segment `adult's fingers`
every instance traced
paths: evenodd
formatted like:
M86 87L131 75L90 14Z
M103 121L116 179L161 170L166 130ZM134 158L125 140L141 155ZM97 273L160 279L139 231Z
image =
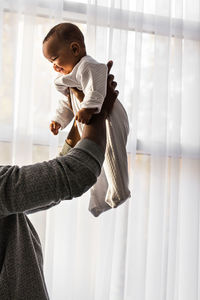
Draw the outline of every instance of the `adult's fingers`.
M113 74L109 74L108 77L108 82L111 83L112 83L112 82L114 79L114 75Z
M117 86L117 82L115 81L114 81L113 80L112 85L114 88L114 90Z
M119 93L118 89L117 91L116 89L114 92L116 96L117 98L119 94Z
M71 88L70 88L73 93L78 99L81 103L82 102L84 98L84 93L75 87Z
M111 61L108 61L107 65L108 69L108 74L109 74L111 69L113 65L113 61L109 60Z
M72 87L70 88L72 92L74 92L75 93L80 91L75 87Z

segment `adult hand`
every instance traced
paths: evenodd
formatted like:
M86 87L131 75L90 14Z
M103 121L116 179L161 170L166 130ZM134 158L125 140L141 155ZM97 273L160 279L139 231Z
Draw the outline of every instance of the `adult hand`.
M103 150L105 153L106 145L106 131L105 120L106 118L110 113L112 109L116 99L119 93L115 88L116 88L117 84L114 80L114 76L112 75L108 75L107 84L107 91L105 99L102 108L101 112L98 114L94 114L89 124L86 124L83 129L82 139L89 139L93 141L100 146ZM108 63L108 69L109 73L112 66L112 62L110 60Z
M114 75L110 74L109 74L113 64L112 60L107 63L108 69L107 87L107 89L106 96L103 103L102 108L100 113L105 115L105 118L107 118L107 117L111 112L116 99L118 97L119 91L117 90L115 90L117 86L117 84L114 80Z
M84 93L78 89L74 87L72 88L70 88L70 89L78 100L81 102L83 101L84 97Z

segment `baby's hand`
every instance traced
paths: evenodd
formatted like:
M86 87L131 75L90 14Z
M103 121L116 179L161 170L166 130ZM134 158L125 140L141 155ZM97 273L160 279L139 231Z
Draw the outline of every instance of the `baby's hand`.
M50 125L50 129L54 135L57 135L61 126L60 124L55 121L52 121Z
M88 124L92 116L92 115L96 109L90 109L82 108L82 109L78 111L75 117L76 120L84 124Z

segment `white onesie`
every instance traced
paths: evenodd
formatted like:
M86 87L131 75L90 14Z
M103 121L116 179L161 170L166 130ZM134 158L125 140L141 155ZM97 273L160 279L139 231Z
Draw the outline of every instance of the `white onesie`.
M128 186L128 171L126 146L129 129L128 117L125 110L119 100L116 100L115 104L111 113L106 122L107 144L106 146L105 159L101 173L95 185L91 188L90 193L91 195L89 209L95 217L96 216L110 208L116 207L130 197L130 192ZM60 101L57 109L56 114L52 120L57 122L61 125L61 129L65 128L71 121L76 113L82 108L98 108L96 113L100 112L106 94L107 78L107 65L99 63L90 56L84 56L75 66L70 74L64 75L60 75L56 78L55 83L57 90L66 96L68 93L68 87L75 87L83 91L84 95L85 95L82 103L75 97L73 93L70 93L73 112L71 111L68 98ZM77 125L81 136L84 124L77 122Z

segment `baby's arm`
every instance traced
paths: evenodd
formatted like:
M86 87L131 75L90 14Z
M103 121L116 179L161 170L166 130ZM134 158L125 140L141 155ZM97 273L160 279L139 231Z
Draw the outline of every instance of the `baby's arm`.
M69 100L70 95L69 97L68 95L64 101L63 99L59 101L59 104L56 110L56 114L54 115L50 124L50 129L54 135L57 135L59 131L59 129L63 129L70 123L74 116L73 111L71 107L71 103Z
M55 121L51 121L50 126L49 125L51 132L55 135L57 135L61 126L58 122Z
M85 95L82 102L81 103L81 108L78 113L77 113L75 118L80 122L87 124L90 120L93 114L96 114L100 112L106 93L107 75L107 66L103 64L97 63L87 63L82 67L81 72L81 84L83 91L84 95Z

